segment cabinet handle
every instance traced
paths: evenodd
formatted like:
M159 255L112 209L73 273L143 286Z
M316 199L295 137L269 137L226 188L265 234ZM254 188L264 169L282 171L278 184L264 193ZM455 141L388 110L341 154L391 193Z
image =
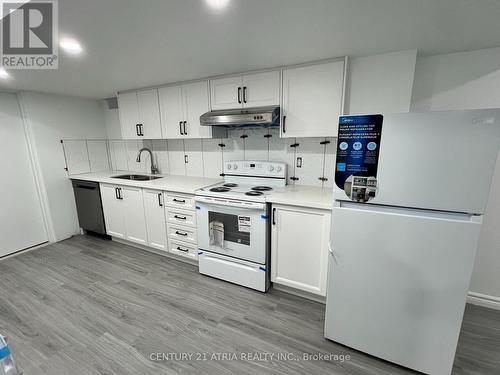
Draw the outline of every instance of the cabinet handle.
M179 124L179 131L181 135L184 135L182 129L182 123L184 122L180 121Z
M187 123L187 121L184 121L183 124L184 135L187 135L188 133L186 129Z
M276 208L273 208L272 213L272 225L276 225L275 216Z
M136 135L138 136L142 135L140 133L140 124L136 124Z
M186 203L186 201L185 200L181 200L174 198L173 201L179 203Z
M176 230L175 234L183 236L187 236L188 234L189 233L184 233L177 231Z
M241 87L238 87L238 103L242 104L240 103L242 103L241 98Z
M115 195L116 199L120 199L118 190L120 189L116 188L115 189Z
M122 193L122 189L120 188L116 188L117 198L117 199L122 200L123 198Z
M286 115L283 116L282 132L285 133L286 133Z
M180 247L179 245L176 249L180 251L187 252L189 252L189 249L185 249Z
M177 216L179 215L174 215L174 218L184 220L188 219L186 218L188 217Z
M247 88L245 85L243 88L243 102L246 103L247 103Z
M158 203L161 208L163 206L162 199L162 194L160 193L158 193Z
M185 155L184 157L184 161L186 164L189 163L188 159L188 155Z
M140 134L138 135L143 136L144 136L143 129L143 124L139 124L139 126Z

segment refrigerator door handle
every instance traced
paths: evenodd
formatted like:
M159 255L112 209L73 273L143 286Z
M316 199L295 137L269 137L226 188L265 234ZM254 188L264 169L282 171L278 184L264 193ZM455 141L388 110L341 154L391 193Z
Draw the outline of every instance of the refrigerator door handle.
M336 264L338 264L337 258L336 253L335 255L333 248L332 250L331 242L329 242L328 245L328 250L333 259Z

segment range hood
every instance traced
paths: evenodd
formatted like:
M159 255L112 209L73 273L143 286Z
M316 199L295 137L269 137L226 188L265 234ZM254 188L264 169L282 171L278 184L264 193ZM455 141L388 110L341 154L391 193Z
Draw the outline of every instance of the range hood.
M267 106L265 107L260 107L245 109L218 110L208 112L200 116L200 123L204 126L221 126L230 128L245 127L270 127L279 126L280 116L280 106Z

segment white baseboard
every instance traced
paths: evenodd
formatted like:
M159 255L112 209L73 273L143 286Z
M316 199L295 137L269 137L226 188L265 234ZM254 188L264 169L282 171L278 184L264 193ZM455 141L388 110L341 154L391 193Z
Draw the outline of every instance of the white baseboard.
M493 309L498 310L500 310L500 297L497 297L483 294L474 292L469 292L467 298L467 302L476 305Z

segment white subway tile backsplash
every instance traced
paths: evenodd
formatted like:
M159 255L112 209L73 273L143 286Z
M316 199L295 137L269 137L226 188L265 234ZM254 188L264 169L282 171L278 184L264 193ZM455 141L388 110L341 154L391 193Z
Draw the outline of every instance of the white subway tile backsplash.
M279 129L236 129L228 131L228 138L222 139L148 140L99 140L77 141L73 140L63 141L70 174L110 169L144 173L150 173L149 153L143 153L140 163L135 162L139 151L143 146L152 149L154 160L162 174L182 175L219 178L223 170L224 163L230 160L265 160L278 161L287 163L289 180L290 184L331 187L334 183L334 175L336 144L336 138L326 138L331 143L323 144L325 138L279 138ZM297 167L297 158L301 158L301 167ZM290 177L298 177L296 181L290 180ZM243 139L240 135L248 135ZM298 147L290 147L296 143ZM186 155L188 163L184 162ZM327 178L323 182L320 178Z
M63 143L64 151L66 159L66 165L68 169L68 173L71 174L87 173L91 171L87 148L87 144L85 140L64 140Z
M185 139L184 142L184 149L187 163L185 163L186 175L188 176L192 176L203 177L203 170L204 166L203 161L203 156L202 139Z
M220 175L223 171L223 150L219 145L224 141L220 139L202 139L203 153L203 173L204 177L216 178L220 178Z
M231 160L244 160L245 156L245 143L241 136L245 133L240 130L232 130L228 132L228 137L222 141L225 145L223 149L223 161L225 162Z
M184 155L185 155L184 150L184 141L182 140L173 139L167 141L169 165L169 173L173 175L186 175L186 171Z
M335 164L337 144L337 138L328 138L326 139L331 142L326 145L325 155L324 170L324 177L328 179L323 183L323 187L334 187Z
M245 150L244 155L245 160L269 160L269 143L268 138L264 137L268 133L268 129L250 129L243 133L249 136L244 139Z
M95 172L108 171L110 167L108 148L108 143L104 140L87 140L87 146L91 172Z
M319 178L323 177L324 154L325 146L319 143L325 140L322 138L297 138L296 143L300 144L295 149L295 168L294 175L297 179L296 184L315 186L322 187L322 182Z
M168 147L167 140L152 140L152 150L154 155L155 161L160 173L165 174L169 174L169 166Z
M129 170L128 165L127 149L126 146L125 141L121 140L113 140L109 141L111 161L111 170L120 170L127 171Z

